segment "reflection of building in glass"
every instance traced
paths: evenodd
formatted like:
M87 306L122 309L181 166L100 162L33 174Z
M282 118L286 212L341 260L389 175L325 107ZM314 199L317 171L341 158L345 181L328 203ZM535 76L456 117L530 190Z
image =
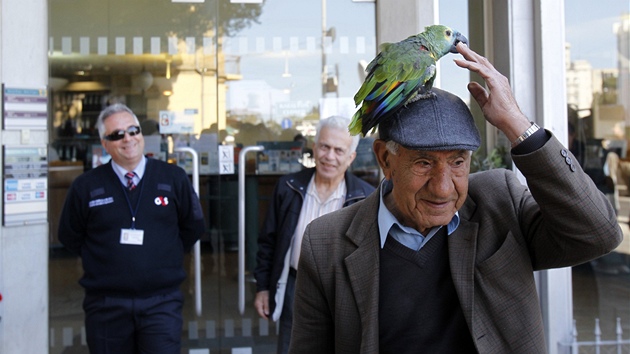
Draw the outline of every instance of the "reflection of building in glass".
M618 96L617 83L619 77L619 73L617 69L602 69L593 71L593 106L591 114L594 122L593 133L591 137L611 139L619 139L624 137L624 132L626 124L624 117L624 107L618 103L617 96Z
M279 123L285 117L284 112L277 112L277 106L290 102L290 95L285 93L281 89L273 88L266 80L242 80L238 81L230 82L230 88L226 94L226 105L231 114L240 118L249 117L258 117L254 121L249 122L256 124L260 122L265 122L272 119Z
M625 108L625 118L626 126L630 126L630 12L621 17L621 22L614 24L613 30L617 37L617 66L619 73L617 83L617 103Z
M566 82L567 104L576 106L581 118L588 114L588 110L592 107L594 86L593 88L593 72L591 64L588 61L582 60L571 61L570 49L571 45L567 43L565 48L566 68Z
M629 52L628 20L627 16L621 24L616 24L614 29L618 39L619 49L617 57L618 68L594 69L589 61L583 60L571 61L571 45L567 43L565 49L566 75L566 86L567 102L569 106L576 110L579 122L572 122L579 131L580 135L587 138L595 138L618 139L622 138L626 135L625 131L630 125L629 109L630 105L630 89L628 85L630 77L628 73L628 62Z

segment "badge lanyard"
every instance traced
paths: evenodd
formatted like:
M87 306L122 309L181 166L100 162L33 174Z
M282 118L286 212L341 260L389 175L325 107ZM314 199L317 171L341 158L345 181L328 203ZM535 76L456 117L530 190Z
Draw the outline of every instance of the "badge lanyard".
M135 217L139 208L140 203L143 189L144 185L144 183L140 183L140 188L138 196L138 198L135 209L131 206L131 201L128 194L129 192L121 182L121 188L123 189L129 209L131 213L132 217L132 221L130 229L135 229Z

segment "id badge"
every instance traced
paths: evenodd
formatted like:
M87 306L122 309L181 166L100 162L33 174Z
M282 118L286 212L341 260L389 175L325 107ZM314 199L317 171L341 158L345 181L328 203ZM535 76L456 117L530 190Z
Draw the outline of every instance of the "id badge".
M144 232L143 230L133 229L121 229L120 243L123 244L138 245L142 245L143 243L143 236Z

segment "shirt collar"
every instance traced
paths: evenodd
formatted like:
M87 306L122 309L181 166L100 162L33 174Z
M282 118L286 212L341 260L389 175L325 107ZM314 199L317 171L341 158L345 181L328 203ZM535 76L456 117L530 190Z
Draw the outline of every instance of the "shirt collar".
M378 222L380 238L380 246L383 248L388 235L391 228L396 225L403 231L409 234L416 235L423 237L428 235L423 235L418 231L412 228L402 225L386 206L383 197L393 189L393 184L385 178L381 183L380 195L379 199ZM456 212L450 222L446 225L447 235L452 234L457 228L459 226L460 220L458 212ZM437 226L430 231L438 230L443 226Z
M341 181L334 192L329 196L328 200L324 201L320 201L316 190L315 181L315 175L314 173L307 187L307 191L306 193L314 197L320 204L325 203L328 201L346 197L346 187L345 178Z
M112 159L111 161L112 167L114 171L118 177L121 182L126 185L125 173L129 172L133 172L136 174L137 182L139 182L142 178L146 168L146 157L143 157L138 164L134 170L128 171L124 168L118 164Z

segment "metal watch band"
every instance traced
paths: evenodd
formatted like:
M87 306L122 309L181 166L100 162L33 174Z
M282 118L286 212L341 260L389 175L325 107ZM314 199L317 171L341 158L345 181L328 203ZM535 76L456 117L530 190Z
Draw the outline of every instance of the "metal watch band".
M528 129L515 140L512 144L512 146L515 146L519 144L540 129L540 128L536 123L532 122L531 121L532 124Z

